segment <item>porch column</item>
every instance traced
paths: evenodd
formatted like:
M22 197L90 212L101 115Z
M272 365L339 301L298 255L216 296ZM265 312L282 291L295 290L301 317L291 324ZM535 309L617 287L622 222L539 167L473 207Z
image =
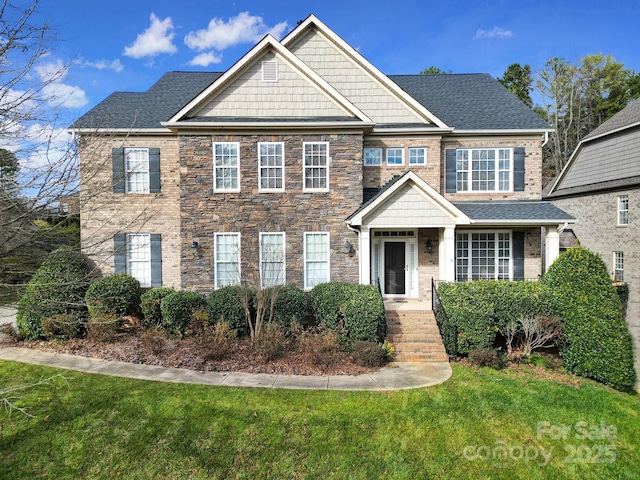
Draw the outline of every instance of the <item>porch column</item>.
M557 229L555 226L546 226L545 245L545 271L547 271L551 265L556 259L559 255L560 248L559 233L560 225Z
M440 230L439 253L439 280L452 282L455 281L455 227L451 226Z
M359 284L371 284L370 265L371 261L370 234L370 228L362 225L359 237Z

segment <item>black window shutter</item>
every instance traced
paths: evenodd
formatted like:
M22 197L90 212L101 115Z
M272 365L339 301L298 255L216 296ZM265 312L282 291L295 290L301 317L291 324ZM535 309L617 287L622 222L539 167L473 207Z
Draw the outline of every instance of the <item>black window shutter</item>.
M149 181L150 193L160 193L160 148L149 148Z
M457 176L456 169L457 165L456 150L454 149L446 149L445 156L445 164L446 168L445 179L445 189L446 193L455 193L457 190Z
M126 234L115 234L114 237L114 273L117 274L126 273Z
M113 193L125 193L125 171L124 152L124 148L112 148L112 155Z
M161 234L150 234L150 245L151 267L151 287L157 287L162 286L162 257L161 238Z
M513 231L512 234L512 241L513 263L513 280L524 280L524 232L520 231Z
M524 191L525 187L525 147L514 147L514 191Z

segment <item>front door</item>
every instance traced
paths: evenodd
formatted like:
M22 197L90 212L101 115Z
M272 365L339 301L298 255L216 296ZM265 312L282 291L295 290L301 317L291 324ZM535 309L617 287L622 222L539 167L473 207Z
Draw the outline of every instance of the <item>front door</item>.
M384 242L384 280L385 294L390 295L406 295L406 258L405 254L406 250L405 242L387 242Z

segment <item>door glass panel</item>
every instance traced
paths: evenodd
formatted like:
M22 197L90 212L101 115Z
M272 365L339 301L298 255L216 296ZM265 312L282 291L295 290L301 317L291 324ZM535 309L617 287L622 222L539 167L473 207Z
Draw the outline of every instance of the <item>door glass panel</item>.
M404 295L406 292L405 277L405 242L385 242L384 246L385 264L385 294L389 294Z

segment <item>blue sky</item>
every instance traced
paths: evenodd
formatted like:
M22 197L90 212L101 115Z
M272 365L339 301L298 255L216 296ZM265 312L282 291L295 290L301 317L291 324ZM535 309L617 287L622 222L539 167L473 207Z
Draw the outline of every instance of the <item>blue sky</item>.
M396 0L392 1L310 0L287 1L223 0L108 0L41 0L40 13L53 27L60 37L47 61L54 66L74 60L67 75L58 82L67 99L64 103L70 116L79 116L114 91L145 91L165 72L173 70L224 71L232 65L266 33L271 32L279 39L311 12L386 74L416 73L432 65L457 73L486 72L498 78L511 63L530 64L534 71L555 55L573 61L591 53L611 54L630 69L640 72L640 33L637 27L640 10L639 1L549 0L530 1L470 0Z

